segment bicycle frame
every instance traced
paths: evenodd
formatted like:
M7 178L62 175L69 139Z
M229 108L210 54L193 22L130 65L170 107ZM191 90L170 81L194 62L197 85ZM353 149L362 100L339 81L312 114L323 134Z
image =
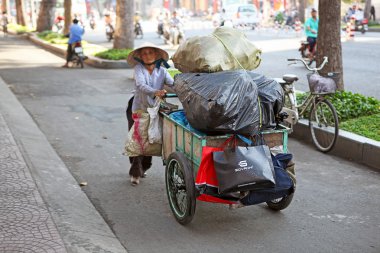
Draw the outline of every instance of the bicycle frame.
M283 107L285 108L283 110L289 115L290 119L286 119L287 122L292 126L298 122L300 116L303 116L311 104L315 105L316 98L321 96L314 94L309 94L305 100L300 104L302 105L297 105L296 94L296 92L294 82L290 82L292 83L286 83L283 87L285 94L289 97L291 105L291 109ZM314 73L318 73L318 70L321 70L328 61L328 57L324 57L324 60L320 67L316 68L311 68L307 65L305 61L301 59L288 59L288 61L300 61L304 64L307 69L314 72Z
M314 106L316 95L314 94L309 94L306 98L300 105L297 104L296 91L294 85L295 84L287 85L287 86L291 86L284 89L285 93L285 95L287 95L290 100L291 106L290 111L289 108L284 108L291 118L290 120L287 120L291 125L292 126L298 122L299 118L299 117L304 115L307 109L312 103Z

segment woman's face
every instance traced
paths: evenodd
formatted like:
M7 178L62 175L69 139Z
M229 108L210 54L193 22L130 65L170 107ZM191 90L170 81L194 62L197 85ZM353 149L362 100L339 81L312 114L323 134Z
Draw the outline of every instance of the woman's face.
M156 60L157 54L155 49L153 48L142 48L140 54L141 59L145 64L149 64L152 63Z

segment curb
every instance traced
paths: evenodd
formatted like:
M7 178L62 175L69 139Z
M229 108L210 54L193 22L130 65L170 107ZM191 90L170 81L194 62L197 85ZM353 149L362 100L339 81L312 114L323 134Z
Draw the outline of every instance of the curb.
M127 251L123 246L99 213L82 190L63 162L34 121L11 91L6 83L0 78L0 110L18 146L42 197L65 245L67 252L71 253L82 252L103 252L126 253Z
M89 65L96 68L111 69L119 69L134 68L128 64L126 60L121 60L117 61L113 60L109 60L101 59L97 57L93 56L88 56L88 58L84 62ZM49 43L43 40L38 38L35 34L31 33L29 33L27 37L35 44L44 48L49 51L57 54L60 56L64 57L66 53L66 49L63 49L59 47Z
M380 142L364 137L339 129L339 136L335 145L333 149L328 153L348 160L353 161L364 164L373 168L380 171ZM315 145L312 142L307 120L301 120L294 126L294 130L290 136L308 143L308 144Z

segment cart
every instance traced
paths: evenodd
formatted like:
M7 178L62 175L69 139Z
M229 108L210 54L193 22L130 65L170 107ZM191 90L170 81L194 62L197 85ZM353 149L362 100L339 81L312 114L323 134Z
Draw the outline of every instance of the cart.
M194 131L180 122L173 119L166 113L161 113L163 120L163 162L166 167L165 174L166 189L170 207L174 216L179 223L183 225L187 224L191 222L195 213L197 192L194 179L196 176L201 162L202 150L203 146L209 146L218 147L228 139L231 135L216 135L211 136ZM280 129L263 131L262 133L266 143L270 148L281 145L283 146L283 153L287 153L288 132L289 128L284 127ZM280 199L274 200L267 203L269 207L274 210L281 210L287 207L290 203L293 197L293 193Z

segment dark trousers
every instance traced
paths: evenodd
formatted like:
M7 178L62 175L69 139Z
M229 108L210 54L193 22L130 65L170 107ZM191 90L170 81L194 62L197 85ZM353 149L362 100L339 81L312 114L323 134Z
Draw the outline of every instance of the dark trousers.
M311 37L307 37L307 41L309 42L309 51L314 54L315 52L315 47L317 40L317 38Z
M73 53L72 44L68 44L67 51L66 59L67 63L71 61Z
M139 156L135 157L129 157L129 158L131 165L129 173L130 176L137 177L142 177L145 172L151 167L152 163L152 156ZM126 114L128 122L128 129L130 130L134 123L132 116L132 106L134 97L133 97L129 100L126 112Z

